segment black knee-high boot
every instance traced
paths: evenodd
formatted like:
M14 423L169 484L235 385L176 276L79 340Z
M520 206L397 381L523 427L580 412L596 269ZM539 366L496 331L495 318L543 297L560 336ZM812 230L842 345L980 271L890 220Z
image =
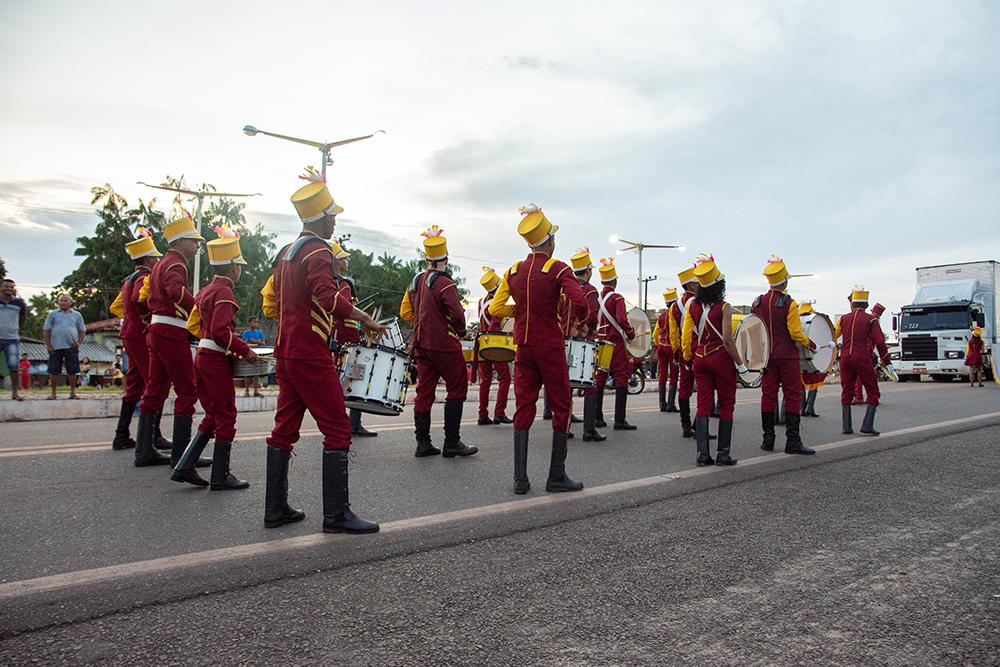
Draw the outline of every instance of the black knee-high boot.
M842 405L842 433L846 435L849 434L853 434L852 421L851 404Z
M673 384L669 385L667 401L667 408L666 412L671 413L675 413L679 411L676 404L677 384Z
M697 450L697 455L696 464L699 466L711 465L715 463L710 454L710 449L708 433L709 427L709 417L696 417L695 422L695 426Z
M550 420L554 417L550 406L547 390L543 394L543 420Z
M687 438L695 437L695 433L692 428L690 404L690 399L685 399L681 398L679 402L680 409L679 409L682 428L682 437Z
M460 438L460 428L464 402L464 399L447 399L444 406L445 434L444 445L442 455L447 458L459 456L464 457L473 455L478 452L478 448L465 445Z
M584 397L583 441L587 442L594 441L605 441L607 437L599 433L596 429L596 412L597 394L589 394Z
M137 442L134 457L134 466L139 467L166 465L170 464L170 457L160 454L154 447L153 441L154 437L154 414L140 411L137 433Z
M180 458L171 476L171 480L178 482L184 482L203 487L208 486L209 482L205 480L196 472L195 463L200 457L210 439L207 434L199 430L192 439ZM218 445L213 453L217 455Z
M546 486L546 491L553 492L569 492L582 490L584 485L574 481L565 474L565 462L567 454L567 434L563 432L553 432L552 448L549 474Z
M514 430L514 493L520 495L526 494L530 489L530 484L527 473L528 430Z
M603 411L604 393L604 386L598 387L597 392L595 395L596 399L595 408L595 426L599 428L604 428L608 426L605 420Z
M877 409L875 405L868 405L861 429L860 428L860 433L870 436L878 436L880 433L874 429L874 422Z
M250 485L248 481L242 480L233 475L230 470L230 461L232 441L217 439L213 451L213 461L211 473L211 490L236 490L248 488Z
M361 421L362 415L361 411L352 408L349 412L352 429L352 436L365 438L368 437L376 437L378 433L367 429L363 426Z
M786 437L785 454L792 454L810 455L815 454L815 450L809 447L805 447L802 443L800 432L800 415L797 413L787 413L786 418Z
M323 532L359 534L375 533L379 531L379 524L359 517L351 510L349 501L348 450L331 450L323 452Z
M737 464L737 460L730 456L733 427L733 420L720 420L718 427L718 438L716 464L722 466Z
M172 451L172 442L163 437L161 427L162 411L155 414L154 423L154 447L159 450L164 451Z
M264 524L266 528L272 528L279 527L285 524L301 521L305 518L305 513L288 505L288 471L291 452L268 445L266 460L266 479Z
M112 444L112 450L122 450L134 448L137 442L130 437L130 426L135 408L136 402L127 402L123 400L121 404L120 414Z
M417 446L415 452L415 457L423 457L441 454L441 450L433 446L430 434L430 427L431 419L430 412L414 412L415 436Z
M667 404L666 400L667 388L666 384L659 384L658 388L659 408L660 412L667 412Z
M761 411L762 434L763 433L761 449L765 451L774 451L776 435L775 434L775 413L772 411Z
M614 430L635 430L638 428L626 420L626 415L628 396L628 392L627 388L617 388L615 396L615 415L613 427Z

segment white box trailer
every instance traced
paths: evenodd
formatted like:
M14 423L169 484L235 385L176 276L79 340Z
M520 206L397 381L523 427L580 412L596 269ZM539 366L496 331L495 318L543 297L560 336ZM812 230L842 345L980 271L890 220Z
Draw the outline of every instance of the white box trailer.
M982 326L986 351L993 348L1000 330L1000 313L997 308L997 295L1000 290L1000 273L997 261L983 261L921 267L917 267L917 291L912 304L904 306L898 316L893 317L893 328L899 338L900 350L893 354L893 362L901 381L916 380L925 375L937 381L948 381L958 377L968 377L969 369L964 365L966 348L973 326Z

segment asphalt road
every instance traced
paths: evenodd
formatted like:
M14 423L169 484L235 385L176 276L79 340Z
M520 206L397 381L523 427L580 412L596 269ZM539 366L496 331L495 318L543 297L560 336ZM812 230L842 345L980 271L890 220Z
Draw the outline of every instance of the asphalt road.
M511 495L510 426L465 427L465 442L481 446L481 454L468 460L413 459L409 417L368 419L383 434L355 445L351 497L357 510L384 523L381 535L358 537L320 535L319 437L304 437L291 473L292 500L307 509L307 521L274 532L262 529L263 442L270 415L242 415L233 468L254 484L248 493L213 493L168 482L164 470L130 468L130 455L91 446L112 428L110 420L0 425L0 494L5 506L0 578L0 663L262 662L408 664L636 663L803 664L997 664L996 629L1000 604L1000 577L997 573L1000 391L956 385L885 385L879 439L842 437L834 388L824 388L817 406L822 418L804 421L807 442L824 446L816 457L767 456L757 448L759 415L755 392L740 392L734 453L743 463L732 468L694 469L694 442L680 439L675 416L656 412L654 394L633 401L632 417L641 430L614 434L604 443L571 442L569 472L589 486L584 494L544 494L549 433L537 422L529 465L535 489L524 499Z

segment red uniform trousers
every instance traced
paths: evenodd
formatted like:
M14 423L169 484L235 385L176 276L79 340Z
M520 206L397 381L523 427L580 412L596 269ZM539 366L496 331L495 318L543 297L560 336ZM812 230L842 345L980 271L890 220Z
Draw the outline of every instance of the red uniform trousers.
M342 384L332 357L328 356L319 359L277 359L276 374L279 390L275 415L275 423L267 444L286 451L292 451L294 444L299 440L301 423L307 409L324 437L323 446L324 451L349 449L351 442L351 425L345 408Z
M679 364L676 364L673 360L673 354L671 348L657 348L658 376L658 382L659 386L663 386L667 384L674 385L678 383Z
M464 357L460 350L444 351L418 349L414 352L418 376L413 406L414 412L429 412L434 402L435 392L439 379L444 378L447 390L446 398L466 400L469 380Z
M802 376L799 359L772 359L768 361L761 385L761 413L773 413L778 404L778 390L780 385L785 404L786 413L801 413Z
M128 365L126 373L126 390L123 396L123 401L130 403L139 402L143 395L147 381L149 366L149 353L145 339L138 338L134 339L123 339L122 343L128 358Z
M564 348L555 348L524 345L519 345L516 352L514 379L515 412L513 429L518 430L529 430L535 418L537 401L541 387L544 385L550 408L553 414L552 429L556 432L567 432L569 427L570 411L570 393L568 367Z
M617 388L623 388L628 386L629 378L633 369L630 356L625 348L625 344L616 342L610 366L610 372L614 379L614 386ZM604 387L607 381L609 375L609 371L605 370L598 370L595 374L596 387ZM567 385L568 383L568 366L567 368Z
M193 363L187 331L168 324L155 323L150 326L146 338L149 355L149 362L145 388L140 408L143 413L161 413L172 384L176 395L174 406L174 415L194 415L197 394L195 384Z
M879 403L880 394L875 370L869 358L861 359L851 357L841 357L840 362L840 376L842 388L841 405L851 405L855 394L855 381L860 381L864 388L868 405L876 407Z
M723 348L704 357L695 356L693 366L694 381L697 385L697 406L696 417L710 417L713 411L716 391L718 394L719 420L733 420L737 386L737 372L731 357Z
M488 417L489 394L492 382L493 371L495 368L498 378L498 390L494 413L495 418L505 415L511 381L510 368L508 362L501 362L479 361L477 370L480 379L479 398L479 417Z
M694 374L693 370L688 368L686 363L682 361L677 365L679 366L678 381L678 399L683 400L689 400L693 393L694 387Z
M854 388L854 397L857 402L863 402L864 400L863 384L860 376L858 376L855 383Z
M205 414L198 427L199 431L222 440L232 441L235 437L237 416L235 386L232 378L230 362L225 355L213 350L201 348L197 351L194 363L196 374L197 393Z

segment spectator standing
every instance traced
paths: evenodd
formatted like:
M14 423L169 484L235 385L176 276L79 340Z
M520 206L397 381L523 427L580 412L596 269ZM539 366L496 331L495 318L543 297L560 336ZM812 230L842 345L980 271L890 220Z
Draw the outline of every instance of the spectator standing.
M251 347L256 347L264 345L265 341L265 336L263 331L259 327L259 320L255 316L248 319L248 328L241 333L241 339ZM245 395L249 397L251 388L253 391L253 395L257 397L263 396L258 390L259 384L259 376L254 376L245 380Z
M90 384L91 374L91 363L89 357L85 357L80 361L79 374L79 385L82 387Z
M17 297L15 281L6 277L0 284L0 353L5 355L7 365L11 372L12 400L24 400L20 395L18 383L14 374L14 369L19 368L18 360L19 356L19 331L24 327L27 314L27 307L23 299Z
M85 326L82 315L72 307L73 301L69 294L63 293L57 299L58 309L50 311L43 326L45 341L49 354L49 368L51 392L49 399L54 401L59 377L63 372L64 365L70 389L70 399L77 399L76 388L79 370L79 347L84 340Z
M22 389L26 390L30 388L30 367L31 365L27 353L22 353L18 368L20 377L21 387Z

